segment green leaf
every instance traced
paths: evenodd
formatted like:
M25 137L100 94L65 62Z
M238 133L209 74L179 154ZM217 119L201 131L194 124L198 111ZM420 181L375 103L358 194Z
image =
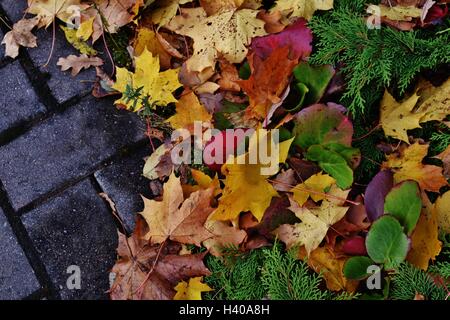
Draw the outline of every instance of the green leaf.
M324 145L332 143L338 143L347 146L351 146L353 131L353 127L351 122L343 113L346 111L344 107L336 104L329 103L328 105L317 104L302 110L296 114L296 123L293 132L296 136L294 144L305 150L314 145Z
M298 103L294 107L290 108L286 106L285 109L290 112L298 111L304 103L305 98L309 90L307 86L305 84L301 83L295 83L291 85L291 92L286 99L286 101L294 100Z
M370 275L367 272L367 268L368 268L375 263L368 257L360 256L356 256L358 257L352 257L348 259L344 266L344 275L347 279L356 280L360 280L365 278Z
M350 147L337 143L330 143L325 146L326 148L339 154L343 157L352 168L356 168L360 162L361 156L360 150L356 148Z
M304 85L309 89L305 97L303 105L307 106L316 103L320 100L324 93L327 87L335 72L333 68L329 65L313 66L306 62L302 62L294 68L293 73L296 80Z
M367 272L368 267L374 264L374 260L373 262L369 257L363 256L356 256L349 259L348 259L344 266L343 272L345 277L348 279L356 280L360 280L365 278L370 275Z
M383 263L386 269L392 269L399 265L406 257L408 249L408 241L407 236L403 233L403 229L398 220L391 216L383 216L373 223L368 233L366 240L366 245L367 251L371 259L377 263Z
M394 186L385 199L384 209L385 213L388 213L397 218L400 223L405 229L408 236L414 230L420 215L422 203L417 183L413 181L405 181L395 186Z
M249 79L251 75L251 71L250 66L248 62L246 62L238 69L239 78L245 80Z
M333 151L328 150L323 147L319 145L313 145L307 149L306 158L309 160L318 162L319 166L326 172L332 176L336 180L336 184L342 189L347 189L352 185L353 181L353 172L347 163L346 159L339 154Z

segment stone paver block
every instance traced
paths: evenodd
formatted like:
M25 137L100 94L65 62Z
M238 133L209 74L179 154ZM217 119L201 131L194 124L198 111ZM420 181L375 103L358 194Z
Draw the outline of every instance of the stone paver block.
M27 7L27 0L0 0L0 4L3 9L11 21L12 22L14 23L21 19L24 15Z
M103 200L97 195L95 190L88 180L84 180L46 203L24 215L22 221L55 287L59 292L62 299L98 299L107 298L106 292L109 288L109 272L114 264L116 255L115 250L117 246L117 232L112 216ZM80 275L80 286L77 290L75 275Z
M57 28L54 51L51 59L48 65L44 66L47 61L51 51L52 41L52 29L50 26L47 30L41 29L35 33L38 39L38 47L27 50L35 66L39 68L41 72L49 74L48 85L52 94L60 104L73 97L83 95L91 91L93 86L93 82L96 78L95 68L91 68L81 71L76 77L72 77L70 71L62 72L56 61L61 57L66 57L70 55L79 55L79 52L72 47L66 40L63 32L58 26Z
M138 116L123 110L117 110L112 104L112 99L106 99L98 100L92 97L87 97L78 104L69 108L64 112L46 120L15 140L0 148L0 179L3 183L13 206L16 210L26 205L37 198L46 194L62 186L69 181L81 178L92 173L105 160L127 146L145 138L145 126Z
M0 69L0 93L0 133L5 130L13 126L20 124L20 122L28 120L40 114L45 112L45 108L39 101L25 73L17 61Z
M0 241L1 245L0 250L0 300L14 300L24 298L40 289L40 285L24 253L12 231L11 227L8 223L4 214L0 208Z
M148 146L133 155L122 159L95 173L95 177L102 188L115 203L117 211L124 223L126 228L130 232L134 229L136 213L143 211L143 202L141 196L150 197L149 180L142 176L142 171L144 164L144 158L150 155L151 151Z

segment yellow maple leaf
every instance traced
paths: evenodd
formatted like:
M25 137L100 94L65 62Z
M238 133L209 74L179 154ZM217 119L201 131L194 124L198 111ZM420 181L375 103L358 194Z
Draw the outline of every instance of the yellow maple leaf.
M198 121L205 122L209 122L212 120L212 116L199 101L197 97L193 92L189 92L188 94L184 94L179 100L176 104L176 114L166 120L174 129L189 128L193 127L194 122Z
M435 87L427 81L422 81L418 86L418 91L420 98L419 105L416 112L422 114L420 122L436 121L440 121L446 118L450 113L450 77L439 87Z
M67 41L75 48L81 53L89 56L93 56L97 55L97 51L86 42L77 37L77 30L68 27L60 26L62 30L63 30Z
M313 201L317 202L321 200L326 199L326 194L324 192L335 183L335 179L327 174L323 174L320 172L314 175L313 175L303 182L291 189L293 193L293 199L301 206L311 197Z
M265 35L264 21L255 18L259 11L248 9L222 11L212 16L208 16L202 7L190 9L182 9L182 15L174 17L166 27L171 30L179 34L191 37L194 41L194 50L193 55L186 61L188 70L200 72L208 68L214 69L216 59L220 54L231 63L241 63L245 58L248 51L247 46L253 37Z
M425 144L420 144L416 142L405 149L399 154L394 153L387 156L387 161L383 162L382 167L390 169L394 172L394 181L397 183L410 179L418 182L422 190L426 190L435 192L439 192L440 187L447 185L447 181L442 174L442 168L434 165L426 165L422 164L422 160L427 154L429 145Z
M277 228L275 232L281 241L285 243L288 249L297 246L304 246L308 255L310 255L311 251L317 248L325 237L329 228L344 217L349 208L338 206L335 202L324 200L323 201L320 207L312 208L301 207L294 201L290 198L291 204L289 210L293 211L295 214L302 222L298 223L294 225L284 224Z
M37 15L40 19L38 27L47 27L57 18L64 22L68 22L69 18L73 16L77 7L80 9L87 6L81 6L80 0L28 0L28 13Z
M278 0L275 5L271 10L271 12L279 11L285 18L294 19L301 17L310 20L316 10L329 10L333 8L333 0Z
M164 184L162 201L151 200L144 198L144 210L140 213L144 218L148 225L150 230L146 235L146 239L150 239L151 243L161 243L169 239L187 244L193 244L200 246L201 242L211 237L211 233L204 227L207 218L214 209L210 205L213 192L213 188L197 191L193 193L186 199L183 198L183 193L180 181L173 172L168 181Z
M148 98L148 103L164 106L173 102L177 102L172 92L181 86L178 80L178 75L179 69L171 69L166 71L160 72L159 56L154 56L145 48L143 52L135 61L136 63L135 72L133 73L124 68L116 68L116 82L112 88L122 93L122 98L114 102L123 105L128 109L134 111L140 111L143 107L143 100ZM130 88L140 91L140 98L136 100L128 100L123 94Z
M299 251L299 259L306 259L307 264L317 273L322 275L325 281L327 288L332 291L340 291L344 290L348 292L355 292L360 281L354 280L350 280L345 277L343 273L343 269L348 257L338 257L333 253L329 247L320 247L312 251L308 258L303 246Z
M440 253L441 247L441 243L438 239L439 234L438 229L438 213L435 206L432 205L425 193L421 194L425 206L423 209L416 226L411 236L411 248L407 256L406 260L417 267L425 271L428 269L429 261L434 259Z
M277 172L269 174L262 174L263 169L269 166L261 163L260 159L254 164L250 164L249 157L250 153L254 154L257 147L258 149L258 132L263 135L270 133L260 128L250 139L249 148L249 152L235 157L230 157L222 167L222 171L226 177L224 182L225 186L222 197L219 200L219 205L210 218L217 220L232 220L237 218L241 212L250 211L260 222L265 211L270 204L272 197L279 195L272 185L266 179ZM293 139L290 139L283 142L279 143L279 162L284 163L287 157L289 149Z
M214 190L214 196L215 196L221 193L220 182L217 174L212 178L206 174L199 170L191 169L191 175L194 181L198 184L194 185L185 184L187 185L182 185L183 194L186 199L192 193L199 190L203 189L207 189L213 186Z
M76 36L81 39L81 40L86 41L90 38L93 33L93 25L95 18L96 17L91 17L91 18L81 23L76 33Z
M450 232L450 191L447 191L435 201L435 208L437 212L437 218L439 227L444 233L449 234Z
M447 117L450 113L450 103L448 98L450 95L450 79L439 87L435 87L427 81L423 81L419 83L414 94L399 103L391 96L386 89L381 104L380 123L386 135L403 141L409 143L407 130L421 128L420 123L436 120L441 121Z
M398 103L386 89L382 100L380 108L381 109L380 122L383 129L386 135L406 142L408 143L408 139L407 130L418 128L420 127L420 119L423 115L412 112L419 98L418 94L414 94L402 102Z
M190 277L189 282L181 281L176 285L175 289L176 293L173 300L201 300L201 293L210 291L214 290L206 284L202 283L202 277L196 277L191 279Z

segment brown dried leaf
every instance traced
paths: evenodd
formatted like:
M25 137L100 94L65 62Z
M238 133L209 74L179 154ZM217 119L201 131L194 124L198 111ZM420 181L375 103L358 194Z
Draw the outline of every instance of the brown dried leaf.
M71 55L65 58L60 57L56 65L61 66L61 71L65 71L72 68L71 76L75 76L83 69L87 69L93 66L97 67L103 65L103 60L98 57L88 57L85 53L79 56Z
M37 25L39 21L39 17L35 17L31 19L23 19L19 21L13 25L13 29L7 33L4 37L2 44L6 45L5 55L15 59L18 55L20 46L32 48L37 46L37 38L30 31Z

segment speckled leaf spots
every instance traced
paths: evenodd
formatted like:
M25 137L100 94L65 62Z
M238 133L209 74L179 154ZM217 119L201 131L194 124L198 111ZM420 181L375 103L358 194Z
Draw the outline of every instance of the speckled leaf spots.
M256 18L258 11L249 9L223 11L217 14L208 17L203 8L195 8L191 9L182 9L182 15L174 17L166 27L171 30L179 34L191 37L194 41L194 51L193 55L187 62L187 66L190 71L194 71L201 72L208 68L214 68L216 60L220 54L230 62L235 63L241 63L245 58L248 51L247 47L253 37L265 35L264 22Z

